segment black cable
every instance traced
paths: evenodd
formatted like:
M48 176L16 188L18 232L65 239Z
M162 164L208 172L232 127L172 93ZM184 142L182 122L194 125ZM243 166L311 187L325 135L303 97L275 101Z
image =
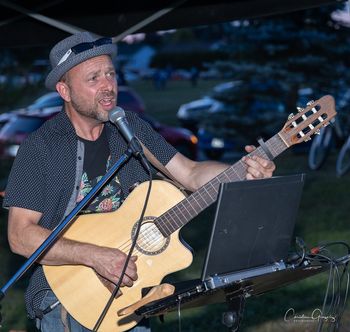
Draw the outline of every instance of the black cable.
M341 297L341 287L339 275L339 271L338 267L334 264L333 280L332 278L333 284L333 291L332 296L327 314L328 316L326 317L330 317L330 316L334 317L334 324L329 324L329 330L333 330L336 325L338 318L338 310Z
M339 324L340 324L340 321L343 314L345 310L346 306L346 302L348 295L349 284L350 280L349 274L348 270L346 274L347 276L347 278L345 292L344 298L343 305L340 311L339 312L339 321L336 322ZM347 269L347 267L345 268Z
M325 295L322 310L321 312L323 317L334 318L334 322L329 322L328 327L328 331L338 331L341 318L346 306L346 302L348 294L349 282L349 277L348 266L349 260L345 261L345 263L333 257L330 257L325 254L331 254L327 247L338 244L344 245L348 250L348 254L350 249L347 243L341 241L337 241L324 244L310 250L312 252L310 255L306 255L306 259L310 261L316 261L320 263L326 263L330 264L330 271ZM332 284L332 294L328 308L327 316L324 315L326 307L331 284ZM346 275L346 280L344 300L342 302L342 285ZM321 331L324 325L324 318L319 321L317 332ZM343 269L341 273L340 272L338 266L342 265Z
M294 264L297 266L300 266L303 262L306 256L306 247L304 242L300 237L296 237L295 239L296 245L297 243L296 252L299 257L297 260L298 261ZM299 249L299 247L302 251L300 254Z
M334 241L321 244L309 250L302 239L297 237L296 242L297 246L296 251L299 256L299 265L305 261L311 262L314 261L320 264L326 264L330 265L327 285L324 298L320 317L318 322L317 331L319 332L325 329L332 332L339 331L341 319L346 307L346 303L349 289L350 279L348 268L350 260L350 247L345 241ZM341 245L345 247L348 255L340 258L335 258L329 248L335 245ZM344 281L345 279L345 290L344 297L342 300L342 292ZM299 252L301 248L302 253ZM342 270L339 269L341 265Z
M42 319L45 314L53 310L59 303L56 302L44 309L43 310L39 308L34 308L34 300L36 296L40 293L44 291L52 291L52 289L47 287L41 289L33 294L31 301L31 307L33 308L34 312L36 318Z
M340 276L340 278L338 274L339 285L337 301L336 305L334 309L334 314L336 318L336 321L334 325L334 330L336 331L339 329L340 325L341 318L344 312L346 306L346 302L348 294L349 282L349 273L347 269L348 267L348 262L346 262L343 266L343 270ZM345 275L346 277L346 281L345 292L343 302L342 299L342 288L343 282Z
M329 271L329 274L327 286L325 293L323 302L321 310L321 314L324 315L327 301L329 291L332 280L333 269L332 264ZM319 332L322 330L324 321L323 319L322 319L318 321L317 332Z
M149 184L146 196L144 205L139 219L136 224L137 225L135 234L133 239L132 244L126 259L121 275L118 282L115 287L107 303L97 321L92 331L96 332L100 326L107 313L117 294L119 290L129 262L131 257L139 235L142 223L147 206L151 191L152 185L152 172L149 164L146 158L144 156L142 164L146 167L149 174Z
M329 242L325 243L318 247L323 248L325 248L329 246L340 244L345 246L347 248L348 252L349 255L350 253L350 247L346 242L342 241L336 241L332 242Z
M328 295L331 283L332 282L333 266L332 260L328 258L329 257L322 255L318 254L314 256L316 257L308 257L307 255L307 259L317 261L321 261L317 258L322 258L329 262L330 264L329 274L328 281L326 289L323 303L321 311L322 316L325 311ZM324 320L322 319L318 321L317 332L320 332L322 329Z

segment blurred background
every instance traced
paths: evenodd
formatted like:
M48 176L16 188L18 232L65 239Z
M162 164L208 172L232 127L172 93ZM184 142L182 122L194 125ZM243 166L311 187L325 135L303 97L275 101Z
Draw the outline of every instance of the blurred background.
M138 114L180 151L194 160L220 160L232 164L244 155L244 144L256 144L260 135L266 140L281 131L290 113L327 94L331 94L336 100L337 117L335 122L310 141L292 146L275 160L277 167L276 175L306 173L306 181L294 235L303 238L308 248L330 241L350 241L349 217L350 159L349 119L350 95L350 18L348 2L331 2L297 10L253 17L244 17L222 22L140 33L130 34L118 42L118 55L116 62L119 86L119 105ZM11 45L0 48L0 191L5 190L8 174L19 145L28 135L61 110L62 100L57 93L45 90L44 81L49 69L48 55L51 45ZM297 312L307 314L322 306L329 274L323 273L258 297L247 299L241 331L316 331L316 324L286 324L283 317L291 306ZM169 276L168 280L187 280L200 274L214 211L210 207L182 229L181 233L186 242L194 249L194 262L189 268ZM28 279L26 274L11 288L2 302L3 330L35 330L24 311L23 295ZM217 304L181 312L181 328L185 331L224 331L228 329L221 322L222 313L226 310L226 304ZM1 287L25 261L10 252L6 237L7 210L1 208L0 221L0 283ZM180 322L176 312L165 316L163 324L158 318L151 318L154 331L178 331ZM350 331L350 312L347 305L342 318L343 324L341 331ZM334 255L343 255L342 248L334 247Z

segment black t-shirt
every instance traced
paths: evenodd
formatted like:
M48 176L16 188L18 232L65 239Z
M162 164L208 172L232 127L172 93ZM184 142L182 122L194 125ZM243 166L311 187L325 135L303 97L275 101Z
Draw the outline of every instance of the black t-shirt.
M108 142L106 134L106 127L104 127L101 134L97 140L93 141L86 140L79 137L79 138L84 144L85 149L84 154L84 173L86 172L89 179L93 179L97 177L106 173L106 166L108 158L110 154L109 149Z
M78 138L84 143L84 160L83 171L78 198L76 202L80 202L97 183L106 173L110 165L110 154L107 136L106 133L106 127L104 127L101 134L97 140L93 141L86 140L82 138ZM82 212L86 213L91 212L110 212L115 210L120 206L122 199L122 192L119 180L116 176L107 184L100 191L84 209Z

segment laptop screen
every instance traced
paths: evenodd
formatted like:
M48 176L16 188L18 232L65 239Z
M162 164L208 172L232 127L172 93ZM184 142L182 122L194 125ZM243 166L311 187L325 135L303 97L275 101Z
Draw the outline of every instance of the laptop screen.
M207 252L202 272L202 281L214 275L233 272L270 264L287 259L291 243L305 178L305 173L296 175L278 176L267 179L222 183L219 190L216 211Z

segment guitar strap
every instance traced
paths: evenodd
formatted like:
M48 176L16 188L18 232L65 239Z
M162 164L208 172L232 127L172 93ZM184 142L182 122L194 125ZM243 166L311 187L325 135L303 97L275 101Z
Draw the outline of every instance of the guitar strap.
M160 173L157 173L159 176L166 180L171 182L181 191L187 196L188 196L189 191L170 174L170 173L163 165L142 142L140 142L143 149L143 151L146 157L150 162Z

